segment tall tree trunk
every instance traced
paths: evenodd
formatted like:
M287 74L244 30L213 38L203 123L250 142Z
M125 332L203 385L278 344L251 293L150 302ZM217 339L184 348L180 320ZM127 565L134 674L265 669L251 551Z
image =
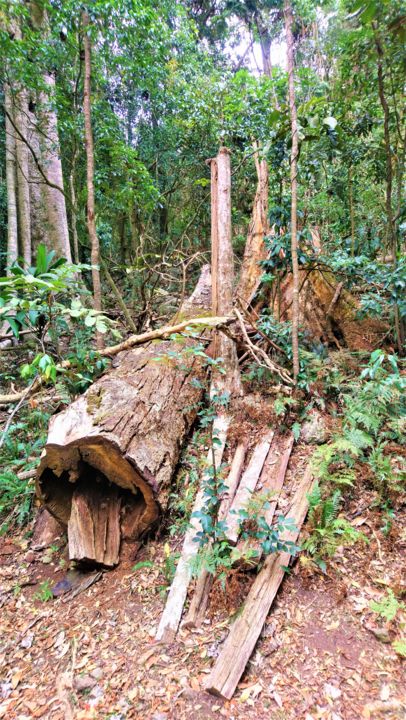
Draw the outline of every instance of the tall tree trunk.
M83 102L84 108L85 142L86 149L87 169L87 223L88 231L91 247L91 255L94 309L101 311L100 253L99 242L96 229L95 212L94 177L94 155L93 138L91 118L91 42L88 34L89 18L87 11L82 11L82 23L84 34L84 54L85 58L84 79L84 98ZM97 343L99 349L103 346L102 337L99 332L97 339Z
M66 206L64 191L64 184L56 113L52 106L55 94L55 77L50 73L43 76L47 87L47 92L41 94L41 107L39 117L44 139L42 147L42 160L48 179L55 187L45 183L45 193L48 222L48 236L50 246L61 256L65 257L68 262L72 262L72 258L70 246Z
M299 274L297 228L297 173L298 139L297 114L295 97L294 52L294 41L292 29L293 21L291 0L285 0L284 7L285 24L287 47L287 60L289 87L289 103L291 126L291 161L290 168L291 190L291 245L293 280L292 303L292 342L293 372L294 378L296 381L299 373L299 343L298 338L299 316Z
M31 221L30 198L29 175L29 152L28 147L22 138L27 138L28 128L28 105L27 92L25 89L21 89L16 96L14 102L14 111L15 123L19 133L16 137L17 179L18 215L21 253L25 263L28 267L31 263L32 252L31 251Z
M212 175L212 301L214 313L231 314L233 307L233 300L234 268L232 244L231 211L231 172L230 153L227 148L221 147L216 158L211 161ZM238 361L235 344L222 333L216 340L216 356L222 358L226 374L216 378L213 384L216 392L220 390L231 395L242 394L242 388Z
M45 236L48 246L72 263L64 188L64 183L56 112L54 108L55 92L55 79L52 72L46 72L43 77L46 90L40 93L36 122L33 123L33 134L38 136L33 142L40 148L39 156L48 181L41 186L46 216L46 231ZM30 19L34 28L43 35L47 35L49 30L49 24L47 12L43 3L33 0L30 3Z
M18 234L16 180L16 149L15 132L6 113L5 125L6 139L6 174L7 196L7 268L18 259ZM13 115L12 101L9 88L6 84L4 87L5 103L6 110L9 115Z
M377 59L378 93L384 116L384 137L386 160L386 198L385 202L387 221L387 235L388 245L392 255L393 266L395 270L397 266L397 251L398 249L397 236L392 205L393 175L391 142L390 133L390 113L385 91L383 62L384 60L384 54L382 44L378 32L377 25L373 23ZM402 319L400 316L398 304L394 303L394 315L397 345L399 354L403 356L404 350L404 336Z
M76 148L73 157L71 171L69 177L69 182L71 206L71 221L73 244L73 257L75 265L80 263L79 255L79 245L77 227L77 204L75 186L75 175L77 154Z

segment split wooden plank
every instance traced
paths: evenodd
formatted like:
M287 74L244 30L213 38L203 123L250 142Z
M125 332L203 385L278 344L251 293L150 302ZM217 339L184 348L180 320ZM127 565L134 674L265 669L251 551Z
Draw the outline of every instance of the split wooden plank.
M225 482L226 489L223 497L221 501L218 513L218 520L220 521L225 520L235 496L241 477L248 446L248 441L243 439L237 446L231 465L229 473Z
M285 572L284 568L288 565L291 557L290 552L286 551L268 556L263 568L257 577L248 595L243 611L233 625L214 666L205 684L205 689L211 693L227 699L231 699L259 637L265 621L284 576ZM295 493L291 507L287 517L295 522L296 529L284 533L283 537L284 541L296 541L308 510L308 494L311 490L313 483L312 471L309 464Z
M195 539L197 534L201 529L201 524L198 518L192 516L201 510L204 504L205 493L204 495L205 477L204 477L195 499L189 526L184 539L181 556L176 569L175 576L170 589L156 635L156 639L165 642L172 642L175 636L179 626L191 576L191 562L198 552L199 544ZM227 433L231 418L226 415L217 415L213 422L213 434L218 440L214 448L209 450L207 461L207 467L212 466L213 454L216 467L220 466L226 442Z
M185 621L183 625L187 628L196 627L200 626L204 618L213 581L213 576L207 570L203 569L198 579ZM233 458L228 476L224 483L227 489L221 501L218 513L218 520L220 521L225 519L236 492L241 476L247 450L248 442L245 440L238 444Z
M264 518L268 526L271 526L278 503L280 494L285 478L286 473L294 442L293 433L289 433L283 436L279 434L275 436L265 462L257 487L260 492L270 494L268 507L264 511ZM250 555L250 559L248 562L251 567L260 561L262 554L262 548L260 542L252 538L245 540L240 540L237 546L240 551L242 556L249 551Z
M68 526L69 559L84 564L93 564L108 568L118 565L121 534L120 529L120 507L121 503L117 486L106 487L106 483L89 483L88 487L82 484L75 488L72 496L71 513Z
M225 534L230 543L236 544L239 535L241 523L241 518L238 513L247 507L251 496L256 486L273 439L274 431L268 431L260 442L255 447L250 461L247 468L244 472L229 511L226 518L226 523L227 529Z

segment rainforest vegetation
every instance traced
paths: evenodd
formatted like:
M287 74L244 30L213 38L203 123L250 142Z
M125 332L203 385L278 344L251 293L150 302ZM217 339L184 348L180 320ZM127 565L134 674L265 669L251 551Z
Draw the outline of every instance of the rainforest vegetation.
M0 575L0 605L21 618L18 648L39 607L50 600L53 633L63 626L71 665L66 667L53 705L51 671L42 702L30 694L23 711L22 661L0 642L0 668L5 672L0 717L131 718L210 717L220 710L226 717L379 718L382 704L395 719L402 710L400 664L406 655L404 586L400 561L405 549L405 334L406 330L405 187L406 135L404 97L406 14L401 0L93 0L0 0L0 558L5 558L4 576ZM288 608L316 602L306 586L342 588L349 608L354 587L367 589L353 612L362 614L362 658L371 636L387 680L369 690L362 684L356 701L339 679L329 679L303 701L265 680L269 657L255 666L253 651L290 563L297 578L282 585ZM115 687L96 678L85 687L75 669L81 641L64 623L66 597L91 614L92 597L107 597L121 586L123 625L132 595L152 611L151 628L130 651L145 656L147 641L174 642L186 606L186 627L199 628L241 612L219 654L219 629L199 650L200 674L175 712L176 688L166 684L166 701L152 679L150 691L139 668ZM27 683L37 683L35 665L47 652L48 635L39 632L37 646L25 645ZM105 627L105 658L118 639ZM350 584L339 563L358 565ZM242 677L240 700L246 707L229 704ZM374 574L367 570L372 557L380 558ZM217 705L203 690L222 697Z

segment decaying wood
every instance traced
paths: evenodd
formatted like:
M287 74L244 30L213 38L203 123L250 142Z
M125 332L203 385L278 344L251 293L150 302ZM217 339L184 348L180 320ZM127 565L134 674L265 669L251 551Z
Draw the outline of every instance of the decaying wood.
M236 544L242 520L238 513L247 507L251 496L254 491L270 448L274 434L273 431L268 431L260 442L255 447L248 465L242 476L241 480L230 508L225 520L226 528L225 534L229 542Z
M206 471L203 475L202 482L195 499L189 526L186 532L182 548L182 553L177 566L174 579L171 585L162 617L156 635L156 639L165 642L173 641L179 626L191 576L191 562L198 552L199 544L196 540L197 533L202 529L200 521L194 514L202 510L205 498L204 489L205 482L209 477ZM212 467L213 455L216 468L220 466L225 446L230 419L228 415L217 415L213 422L213 434L219 441L209 450L207 460L207 468Z
M264 508L263 515L268 526L271 526L286 473L294 442L293 433L289 433L283 437L279 434L274 437L271 447L266 459L257 487L258 491L268 496L268 506ZM240 540L237 546L242 556L249 551L251 556L248 562L251 567L260 561L262 554L262 548L260 542L252 537L247 540Z
M240 275L239 283L237 287L237 296L245 309L249 306L260 284L263 271L260 262L266 259L268 253L265 243L265 237L271 233L268 217L268 193L269 187L267 159L259 159L257 146L255 146L255 161L258 179L257 187L248 232Z
M381 319L371 317L359 318L360 303L356 295L352 294L342 286L333 273L327 270L316 268L300 269L300 326L306 330L308 338L312 338L317 343L325 343L339 348L343 347L356 351L364 350L370 352L380 344L388 336L388 326ZM282 321L290 322L292 317L292 274L288 273L282 281L278 292L271 303L273 314Z
M69 559L81 564L94 565L111 568L118 564L121 535L120 530L120 508L121 500L117 486L106 487L104 483L94 483L83 486L83 482L74 489L71 502L71 511L68 526Z
M197 627L203 622L213 580L213 576L207 570L203 569L197 581L194 592L184 624L185 627ZM224 482L227 489L221 501L218 512L218 522L225 519L236 492L241 476L247 450L248 441L243 441L237 446L228 475Z
M285 574L284 568L288 566L291 556L289 552L285 551L268 556L263 568L258 575L249 593L243 610L234 623L212 670L205 683L205 689L214 694L227 699L231 699L248 661L254 649L274 599ZM286 541L296 542L301 527L307 514L308 506L307 496L311 489L313 480L310 465L306 471L294 495L292 505L287 517L295 521L296 529L285 533L282 538Z
M234 316L220 317L207 316L194 317L187 313L189 318L175 324L148 331L138 335L132 335L124 341L116 345L107 347L99 353L101 357L113 357L124 351L146 344L152 341L167 338L174 334L178 334L183 332L189 328L218 328L229 325L235 321ZM34 382L27 393L27 389L20 392L0 395L0 405L4 405L11 404L29 396L30 396L42 388L42 379L38 377ZM70 368L72 364L68 359L57 365L57 370L62 370ZM191 305L196 312L199 309L196 304ZM192 298L185 303L188 308Z
M155 523L166 503L172 474L178 460L181 446L196 416L196 404L200 400L206 376L199 357L190 352L193 340L185 337L181 342L162 341L121 353L116 366L93 384L84 395L51 419L48 437L37 474L37 494L54 517L67 526L71 513L72 497L76 484L92 486L98 477L105 484L112 483L120 488L123 504L130 505L130 524L134 520L131 534L134 539ZM201 313L208 310L210 274L206 267L203 273L204 281L198 283L199 293L194 293L184 305L184 314L195 313L199 303ZM180 356L174 358L168 355L168 351L176 351Z
M213 312L218 313L223 316L232 315L233 305L234 262L233 257L231 220L231 173L230 152L226 147L221 147L217 156L211 162L212 182L211 187L212 209L212 271L213 283L212 302ZM237 353L235 343L223 333L217 335L215 339L214 356L222 358L225 374L214 373L212 385L214 394L227 393L231 395L242 395L242 387Z
M30 548L33 550L40 550L48 547L61 537L64 531L63 526L49 513L45 507L41 507L38 512L35 522Z
M218 513L218 520L221 521L225 519L233 501L240 481L248 446L248 440L246 439L239 443L236 449L227 478L225 479L224 484L226 488L224 495L221 501Z

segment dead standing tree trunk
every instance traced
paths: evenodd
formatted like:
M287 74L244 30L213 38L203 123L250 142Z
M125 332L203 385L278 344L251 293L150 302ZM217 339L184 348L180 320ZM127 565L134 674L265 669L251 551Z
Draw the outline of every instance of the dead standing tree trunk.
M93 384L85 394L51 420L48 438L37 474L37 493L51 514L68 529L71 559L91 562L109 567L117 563L120 536L134 541L158 520L161 507L166 505L171 477L179 457L181 446L195 418L205 376L200 358L189 351L194 340L185 339L182 344L165 341L150 343L146 346L122 352L117 357L117 366ZM181 310L184 317L192 317L210 311L210 270L206 267L191 298L184 303ZM177 350L181 355L180 361L168 355L169 350ZM92 522L83 523L83 517L92 518ZM117 530L121 514L121 533Z
M233 309L234 277L234 267L232 243L231 216L231 173L230 152L226 147L221 147L217 156L211 160L211 172L212 178L211 195L212 217L212 274L213 278L212 293L213 314L230 315ZM223 334L216 338L215 355L221 358L227 375L214 377L214 389L218 391L227 392L230 396L243 394L236 348L234 342Z
M212 308L214 313L221 312L231 314L233 306L233 288L234 274L231 223L231 173L230 154L227 148L221 147L216 158L211 159L211 206L212 278ZM214 417L212 432L212 446L209 450L206 469L203 473L201 485L194 502L190 524L185 537L180 557L157 632L156 638L165 642L173 640L179 627L191 577L191 562L199 550L196 534L202 530L202 524L195 514L202 511L206 500L204 487L210 478L210 473L220 466L225 448L227 433L231 420L229 413L223 410ZM212 376L211 397L225 393L231 396L243 393L237 355L234 343L227 336L221 335L215 338L213 352L214 357L222 357L225 374L215 371ZM188 616L187 621L194 625L196 615L204 612L211 585L212 577L204 569L199 579L195 593L193 617Z
M271 233L268 217L268 193L269 185L267 160L259 158L257 146L256 145L255 159L258 181L247 238L237 292L237 297L245 309L251 304L260 284L263 271L260 262L266 259L268 254L264 238Z

